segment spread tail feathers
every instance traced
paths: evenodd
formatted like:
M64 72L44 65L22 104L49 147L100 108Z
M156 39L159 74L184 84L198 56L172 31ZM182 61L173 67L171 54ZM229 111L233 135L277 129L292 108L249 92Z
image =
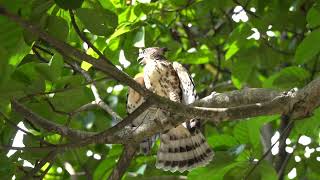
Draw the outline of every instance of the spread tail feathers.
M199 129L196 129L192 134L188 129L181 125L177 127L170 130L166 134L161 134L160 139L160 147L158 151L156 167L164 170L173 172L177 171L182 172L201 166L205 166L211 161L214 154L212 150L206 141Z

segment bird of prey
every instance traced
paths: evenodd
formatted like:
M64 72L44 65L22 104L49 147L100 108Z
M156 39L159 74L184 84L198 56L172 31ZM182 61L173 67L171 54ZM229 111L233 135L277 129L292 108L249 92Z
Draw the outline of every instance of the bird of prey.
M209 146L204 137L199 129L200 125L199 121L195 119L186 122L160 134L160 148L158 149L156 167L164 170L173 172L177 171L182 172L193 169L200 166L205 166L211 161L214 154L212 150ZM157 95L165 97L173 101L185 104L189 104L194 102L196 98L196 94L194 84L186 69L180 64L176 62L171 63L165 59L164 55L166 48L152 47L139 51L139 57L140 63L144 65L144 73L143 78L136 79L140 84L144 84L146 88L157 94ZM170 113L164 111L158 108L157 113L148 113L152 115L144 119L150 120L158 120L164 117L170 118ZM131 101L130 105L126 106L132 111L144 101L138 98L136 102ZM138 118L138 123L145 123L140 120L144 118ZM146 114L141 114L140 116L146 116ZM128 95L134 97L134 94Z

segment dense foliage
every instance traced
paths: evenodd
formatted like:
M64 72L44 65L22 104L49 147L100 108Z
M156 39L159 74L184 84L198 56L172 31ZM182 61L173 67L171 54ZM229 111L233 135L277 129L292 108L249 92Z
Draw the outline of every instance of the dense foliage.
M199 97L205 97L213 91L222 92L250 87L288 90L295 87L301 88L319 75L320 28L320 2L313 0L162 0L0 0L0 5L10 11L36 24L51 35L94 57L100 56L81 39L75 29L69 10L73 12L76 23L81 32L107 59L132 77L144 70L136 61L138 49L142 47L160 46L169 48L167 58L172 61L178 61L186 66L194 79ZM47 143L60 144L67 141L60 135L45 131L33 124L24 121L22 117L12 111L10 100L14 98L18 99L34 112L54 122L76 129L95 132L103 131L116 123L116 119L101 109L96 108L74 113L80 107L93 101L94 97L86 79L69 65L62 55L44 41L5 17L0 15L0 142L1 146L0 159L0 178L9 179L14 175L18 179L33 171L31 166L26 166L27 161L33 166L50 155L50 161L43 164L34 175L49 179L69 179L73 169L78 179L107 179L124 148L120 145L94 144L80 148L71 149L51 156L48 150L21 149L8 157L9 146L19 146L13 142L17 137L17 124L30 132L23 136L23 144L27 147L41 147ZM190 179L239 179L245 176L261 157L265 151L262 140L271 141L260 130L267 123L269 127L269 134L273 135L277 131L283 131L280 116L262 116L245 120L224 122L219 124L208 123L203 127L209 143L215 151L215 156L210 165L184 174L165 172L154 167L158 143L154 146L151 156L136 155L126 172L124 179L144 178L148 179L161 178L181 179L186 177ZM319 179L320 158L319 145L320 110L316 110L312 116L296 122L289 132L288 149L294 147L284 166L284 179L291 170L296 167L297 178ZM112 109L122 117L127 116L125 107L127 88L85 62L80 65L88 73L95 82L101 97ZM277 166L280 156L276 155L261 161L249 178L255 179L277 179ZM313 140L305 146L298 143L300 137L308 136ZM280 154L286 153L284 148L280 148ZM311 156L306 155L306 150L312 151Z

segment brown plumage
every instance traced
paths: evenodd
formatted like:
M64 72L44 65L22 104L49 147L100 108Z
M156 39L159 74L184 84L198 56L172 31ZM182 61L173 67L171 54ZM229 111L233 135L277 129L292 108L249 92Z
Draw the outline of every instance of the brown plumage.
M168 170L172 172L178 171L183 172L199 166L203 166L207 164L212 160L213 153L199 129L200 122L194 119L173 128L160 135L160 147L157 154L157 160L156 167L166 171ZM168 98L173 101L189 104L195 101L196 97L195 88L192 79L185 68L180 64L176 62L172 63L168 61L164 58L164 53L165 49L156 47L152 48L146 48L139 53L139 60L145 65L144 72L144 83L146 88L161 96ZM164 118L170 119L170 113L158 109L154 119L157 120L161 120Z
M139 93L135 91L131 88L130 87L128 91L127 102L127 111L129 114L133 112L136 109L145 101L143 97ZM154 120L153 110L152 109L148 109L143 113L136 118L132 123L134 127L138 127L139 126L143 123L147 123L147 121L151 121ZM149 138L145 138L140 144L140 153L145 155L149 154L154 143L157 137L157 135L155 135ZM144 81L143 74L138 74L134 79L136 82L143 86L144 86Z

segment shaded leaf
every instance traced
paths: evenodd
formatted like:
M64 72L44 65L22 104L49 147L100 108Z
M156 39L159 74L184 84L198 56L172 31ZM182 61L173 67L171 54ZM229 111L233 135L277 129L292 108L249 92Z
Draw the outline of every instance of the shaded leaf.
M58 39L64 41L67 39L69 32L69 28L68 24L66 20L60 17L56 16L49 16L47 20L47 29L49 34Z
M276 74L274 79L273 82L273 86L286 89L291 88L297 87L301 87L305 85L308 81L310 77L310 73L302 68L294 66L290 67L288 67L281 70L280 72Z
M84 0L54 0L57 5L64 9L75 9L80 8Z
M299 45L296 51L295 55L295 59L296 63L301 64L303 64L307 62L313 58L318 54L320 50L320 46L316 46L315 44L320 41L320 30L314 30L316 31L312 31L309 35L307 35L304 39Z
M96 9L81 8L76 10L76 14L77 16L84 25L90 32L94 34L108 37L110 35L114 32L114 30L118 23L117 16L112 12L108 10Z

